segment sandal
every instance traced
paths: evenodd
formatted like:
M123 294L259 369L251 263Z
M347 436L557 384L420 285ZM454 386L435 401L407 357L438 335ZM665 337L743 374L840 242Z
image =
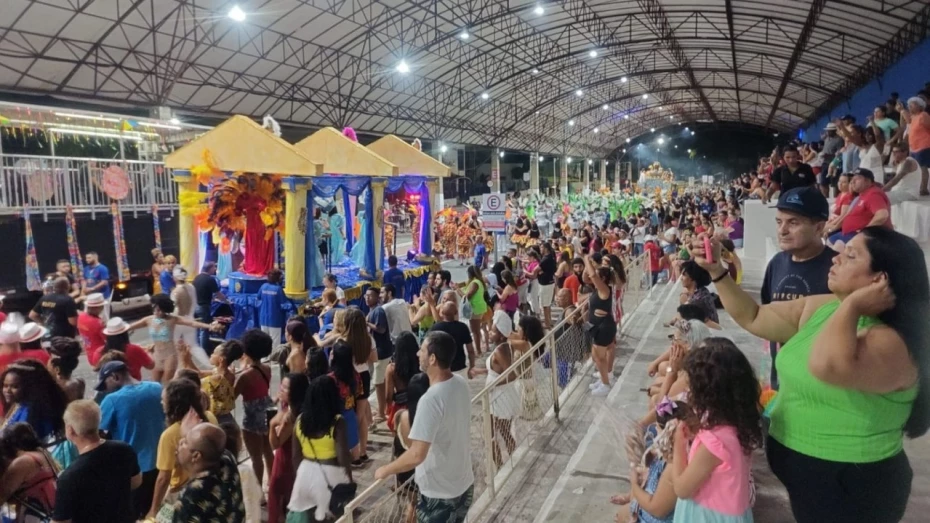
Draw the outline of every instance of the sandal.
M621 494L610 497L610 503L617 505L624 505L630 503L631 499L631 494Z

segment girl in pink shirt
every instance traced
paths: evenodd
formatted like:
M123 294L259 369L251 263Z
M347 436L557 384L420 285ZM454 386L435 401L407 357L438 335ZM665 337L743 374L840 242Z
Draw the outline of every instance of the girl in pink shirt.
M687 354L684 365L690 384L690 401L697 419L697 433L692 436L686 424L679 424L674 443L673 480L675 493L678 497L674 518L675 523L739 523L752 522L751 452L762 445L761 414L759 402L760 388L754 372L744 354L729 340L722 338L710 338ZM692 439L689 451L687 444Z

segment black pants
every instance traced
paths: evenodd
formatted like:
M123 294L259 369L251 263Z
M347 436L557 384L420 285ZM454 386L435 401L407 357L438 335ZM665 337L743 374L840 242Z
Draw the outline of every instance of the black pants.
M213 354L214 346L210 339L211 334L209 330L202 329L198 331L198 340L201 346L209 356ZM210 324L213 320L211 313L211 308L209 304L207 305L197 305L195 312L195 319L203 323Z
M144 519L149 512L154 494L154 490L159 471L156 469L142 473L142 482L140 486L132 492L133 500L133 512L139 520Z
M904 514L911 489L912 471L904 451L892 457L878 462L858 464L827 461L801 454L788 448L769 437L766 444L767 458L772 471L785 486L789 495L793 514L798 523L818 523L831 522L854 523L891 523L900 521Z

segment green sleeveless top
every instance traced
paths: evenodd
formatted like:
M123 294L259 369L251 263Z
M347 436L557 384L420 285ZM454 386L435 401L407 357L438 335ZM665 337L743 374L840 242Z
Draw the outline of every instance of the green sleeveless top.
M884 394L868 393L834 386L820 381L810 373L808 363L814 341L839 306L839 299L822 305L789 341L777 352L776 365L780 386L771 415L770 435L783 445L799 453L825 460L848 463L871 463L895 456L903 449L903 429L917 394L917 384L906 390ZM860 330L880 324L880 320L872 317L861 317L857 325Z
M473 318L476 318L487 313L488 305L484 297L485 288L483 282L477 279L473 279L469 283L475 283L478 287L477 291L473 294L469 300L472 307Z

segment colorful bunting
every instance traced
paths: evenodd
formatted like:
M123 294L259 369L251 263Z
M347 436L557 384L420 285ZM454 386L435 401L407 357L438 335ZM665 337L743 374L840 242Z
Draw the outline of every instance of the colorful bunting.
M130 278L130 274L125 242L121 212L119 210L118 204L114 203L111 206L111 213L113 221L113 226L114 246L116 254L117 270L118 277L120 282L128 281Z
M155 248L161 251L162 247L162 241L160 231L158 208L157 204L152 206L153 226L155 244Z
M38 265L34 239L29 216L29 208L26 204L23 208L23 213L25 224L26 250L26 257L25 261L26 271L26 285L28 290L33 291L42 291L42 282Z
M72 206L68 205L66 209L66 231L71 270L76 282L81 283L83 279L83 265L76 232L76 223L73 212Z

